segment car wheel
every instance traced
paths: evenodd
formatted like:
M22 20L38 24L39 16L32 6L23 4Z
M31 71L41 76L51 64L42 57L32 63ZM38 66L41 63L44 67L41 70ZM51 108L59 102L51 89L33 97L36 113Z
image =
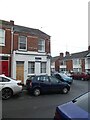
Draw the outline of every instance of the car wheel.
M64 94L68 93L68 89L65 87L64 89L63 87L62 93Z
M41 93L39 88L35 88L33 93L35 96L39 96L40 94Z
M13 93L11 89L9 88L4 88L2 91L2 99L6 99L5 100L10 98L11 97Z

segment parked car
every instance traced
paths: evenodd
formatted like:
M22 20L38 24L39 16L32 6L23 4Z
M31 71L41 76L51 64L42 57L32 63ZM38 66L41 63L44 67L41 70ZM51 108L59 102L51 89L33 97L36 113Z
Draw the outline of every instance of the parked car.
M0 75L0 91L2 94L2 99L8 99L12 97L12 95L14 95L22 91L22 85L20 80L17 80L17 81L9 77L7 77L4 75Z
M71 101L61 105L57 106L56 109L55 113L54 120L80 120L78 119L83 120L90 120L90 108L89 110L90 106L89 102L90 100L90 92L86 92L88 93L85 93L76 98Z
M62 82L56 78L51 76L45 75L36 75L38 76L33 76L29 77L26 81L26 86L27 90L33 94L33 95L38 96L42 93L58 92L61 92L65 94L68 93L69 89L70 91L70 85L69 85L66 83Z
M71 76L71 72L65 71L61 71L59 72L65 74L70 77Z
M55 73L54 75L55 77L63 82L67 82L68 84L72 84L73 82L73 81L72 77L67 76L66 74L60 73Z
M76 73L74 73L70 76L74 79L79 80L90 80L90 73L83 73L85 72L79 73L80 72Z

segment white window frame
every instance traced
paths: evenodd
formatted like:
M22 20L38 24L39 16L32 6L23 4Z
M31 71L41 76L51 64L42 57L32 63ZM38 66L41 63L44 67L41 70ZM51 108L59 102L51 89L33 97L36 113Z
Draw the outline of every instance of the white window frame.
M35 74L35 62L28 61L28 74ZM32 66L32 64L33 64L33 65ZM34 67L33 68L33 66L34 66ZM30 71L30 72L29 73L29 71ZM32 73L32 71L33 71L33 72Z
M41 62L41 73L46 73L46 62ZM44 63L45 67L43 65Z
M26 51L27 49L27 37L22 35L20 36L19 36L18 49L21 50ZM25 49L21 49L20 46L21 43L23 44L23 42L21 42L20 41L20 37L25 37L26 43L25 41L26 47Z
M0 35L0 46L5 46L5 30L4 29L0 29L0 32L2 32ZM2 35L2 33L3 33L3 34Z
M73 64L75 65L79 65L80 64L80 60L78 59L73 59Z
M39 39L38 42L38 48L38 52L45 52L45 40L43 39ZM41 46L41 49L39 49L40 48ZM41 40L41 44L40 42Z

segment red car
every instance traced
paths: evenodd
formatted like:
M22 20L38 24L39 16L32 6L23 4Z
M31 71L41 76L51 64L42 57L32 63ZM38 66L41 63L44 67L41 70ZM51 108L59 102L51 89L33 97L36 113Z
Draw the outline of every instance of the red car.
M90 80L90 74L89 73L85 73L83 72L81 73L74 73L70 76L74 79L79 80Z

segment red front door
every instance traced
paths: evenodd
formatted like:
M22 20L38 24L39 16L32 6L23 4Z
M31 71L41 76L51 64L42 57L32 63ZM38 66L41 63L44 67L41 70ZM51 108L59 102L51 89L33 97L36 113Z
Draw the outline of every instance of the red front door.
M9 76L9 70L8 65L8 61L0 61L0 74L6 74L4 75Z

